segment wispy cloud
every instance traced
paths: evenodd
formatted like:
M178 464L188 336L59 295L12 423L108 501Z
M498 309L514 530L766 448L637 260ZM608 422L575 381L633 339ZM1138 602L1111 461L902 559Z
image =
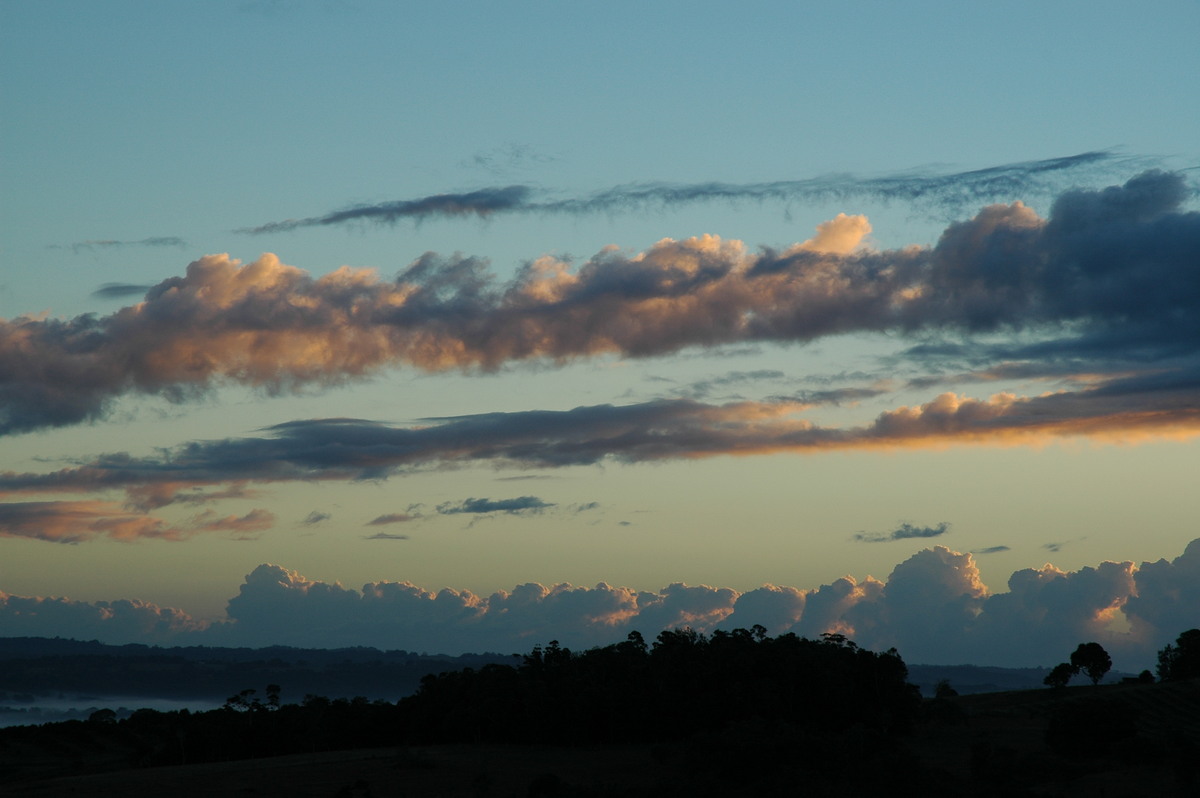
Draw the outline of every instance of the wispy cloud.
M153 285L144 285L110 282L102 285L91 293L91 297L103 299L117 299L135 296L142 296L152 289Z
M65 320L25 317L0 322L0 435L102 418L112 400L128 393L156 394L178 403L227 381L279 392L310 384L334 385L390 366L491 371L521 360L559 363L602 354L642 357L749 342L803 342L850 333L874 332L921 338L898 357L939 371L969 360L974 373L997 367L1064 376L1072 368L1088 380L1054 403L1125 397L1129 413L1142 412L1145 427L1192 408L1193 389L1200 378L1200 282L1193 264L1200 243L1200 213L1182 210L1191 192L1179 174L1149 171L1118 187L1064 192L1044 220L1020 202L986 207L974 217L948 226L936 246L876 251L860 249L866 219L843 215L822 225L814 239L780 250L751 251L741 242L710 236L658 243L636 256L606 249L577 268L549 256L532 261L509 283L500 286L480 259L424 255L390 282L367 270L342 269L317 279L268 255L245 266L225 256L208 256L148 291L145 301L107 316Z
M402 513L391 513L378 516L366 523L369 526L378 526L405 523L420 519L422 515L408 512Z
M380 532L365 537L366 540L378 540L401 541L409 540L409 535Z
M903 523L895 530L885 533L873 533L859 532L851 537L855 541L871 543L884 542L916 538L920 539L944 536L950 529L950 523L943 522L931 527L925 526L917 526L907 523Z
M316 216L271 222L237 231L252 234L278 233L306 227L327 226L359 222L394 224L403 220L472 216L484 218L499 214L585 214L631 212L708 202L813 202L864 197L957 209L974 203L1032 195L1062 188L1069 174L1090 170L1094 172L1129 161L1104 150L1063 157L1016 163L956 173L910 172L880 177L865 177L843 174L802 179L751 183L636 183L612 187L580 197L556 198L529 185L513 185L356 206ZM477 165L496 167L495 156L482 155Z
M320 524L331 519L332 515L328 513L314 510L305 517L301 523L308 526Z
M80 241L65 245L57 244L47 246L51 249L70 249L76 254L82 251L109 250L133 247L165 247L184 248L188 245L184 239L173 236L164 236L160 237L150 237L138 240L123 240L105 239Z

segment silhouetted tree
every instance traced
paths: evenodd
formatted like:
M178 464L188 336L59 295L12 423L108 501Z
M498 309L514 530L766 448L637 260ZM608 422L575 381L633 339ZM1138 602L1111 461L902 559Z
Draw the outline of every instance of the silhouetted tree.
M1200 676L1200 629L1190 629L1179 635L1175 645L1168 645L1159 651L1157 671L1159 678L1165 681L1192 678Z
M1082 671L1087 675L1094 685L1098 684L1111 668L1112 663L1111 658L1100 644L1093 642L1081 643L1071 655L1071 665L1077 672Z
M1062 688L1066 686L1070 680L1077 672L1077 668L1068 663L1058 663L1044 679L1043 683L1048 686L1054 688Z
M935 686L935 698L943 699L956 697L960 694L951 686L949 679L940 679Z

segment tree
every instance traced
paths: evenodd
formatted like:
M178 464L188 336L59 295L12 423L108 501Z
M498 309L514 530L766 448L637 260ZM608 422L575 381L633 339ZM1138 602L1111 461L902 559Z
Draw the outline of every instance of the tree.
M1174 646L1169 644L1159 651L1157 671L1159 678L1165 681L1192 678L1200 676L1200 629L1190 629L1180 634Z
M1097 642L1081 643L1071 655L1071 665L1077 673L1082 670L1091 680L1093 685L1097 685L1109 671L1112 665L1111 657Z
M1054 688L1062 688L1066 686L1070 680L1077 672L1077 668L1068 663L1058 663L1044 679L1043 683L1048 686Z
M936 683L935 688L935 698L946 699L956 697L960 694L951 685L949 679L943 678Z

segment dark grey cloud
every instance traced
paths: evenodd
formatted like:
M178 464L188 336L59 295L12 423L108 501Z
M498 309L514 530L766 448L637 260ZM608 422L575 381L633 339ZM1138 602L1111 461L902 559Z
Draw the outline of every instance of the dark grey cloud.
M897 529L886 533L873 533L859 532L852 536L853 540L861 542L875 543L917 538L928 538L939 537L949 532L951 524L943 522L933 526L916 526L909 523L901 523Z
M576 215L641 211L705 202L814 202L864 197L958 209L977 202L1015 198L1062 188L1069 174L1088 170L1095 171L1129 161L1104 150L1063 157L1010 164L962 172L945 174L912 172L873 178L842 174L803 179L750 183L635 183L613 187L580 197L556 199L529 185L513 185L356 206L318 216L272 222L237 231L252 234L277 233L305 227L337 225L365 221L390 224L409 219L418 221L433 217L488 217L499 213L570 214ZM478 165L495 165L485 157Z
M803 405L767 402L736 402L718 406L686 400L661 400L621 406L595 405L564 411L526 411L425 419L412 428L356 419L297 420L272 426L258 436L194 442L146 458L120 452L102 455L50 473L0 473L0 497L11 500L38 494L126 490L128 506L146 510L203 496L243 493L245 484L313 480L379 480L415 470L472 464L545 469L613 462L635 463L706 457L857 448L889 448L940 445L948 442L1037 443L1065 436L1129 436L1186 432L1200 428L1200 384L1190 384L1165 393L1157 383L1152 388L1113 390L1109 386L1023 398L1002 394L987 400L967 399L946 393L920 406L885 411L869 423L855 427L824 427L799 418ZM533 509L543 501L532 496L508 500L475 499L443 505L438 511Z
M330 513L314 510L305 517L301 523L308 526L319 524L329 520L333 517Z
M412 200L401 200L372 205L361 205L315 217L283 220L236 231L251 234L279 233L305 227L338 225L365 221L394 224L402 220L422 220L434 217L457 217L472 216L484 218L500 212L527 209L534 190L527 186L512 186L487 188L469 192L432 195Z
M410 539L408 535L380 532L365 537L364 539L371 540L383 540L402 541Z
M367 523L370 526L376 526L410 522L421 518L421 515L409 512L391 513L378 516Z
M556 505L545 501L535 496L522 496L508 499L470 498L457 502L446 502L436 505L437 512L444 515L453 514L486 514L495 513L520 514L539 513Z
M134 296L143 296L154 286L111 282L103 284L91 293L91 297L105 299L116 299Z
M971 554L982 555L987 555L1011 550L1009 546L1003 545L997 545L995 546L987 547L980 549L972 550Z

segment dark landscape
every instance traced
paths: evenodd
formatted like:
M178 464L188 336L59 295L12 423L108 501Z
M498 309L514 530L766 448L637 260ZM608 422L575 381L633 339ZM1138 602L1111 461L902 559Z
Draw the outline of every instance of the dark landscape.
M227 679L290 675L330 685L380 685L394 679L393 693L421 667L427 673L402 698L333 697L311 693L291 702L275 681L231 692L219 709L200 712L139 709L124 717L105 707L80 720L0 728L0 787L7 796L83 795L514 796L844 794L886 789L921 795L1192 795L1200 781L1200 649L1195 629L1159 653L1158 679L1148 672L1103 685L1108 663L1084 645L1039 688L964 695L944 677L924 699L897 652L871 652L834 633L815 641L756 627L706 635L687 629L663 632L650 644L634 632L622 643L575 653L554 642L518 657L441 658L365 649L322 652L273 649L151 651L70 641L7 639L0 689L33 688L64 680L89 661L97 684L120 687L112 673L138 674L161 691L174 678L176 694ZM1066 668L1078 683L1064 686L1052 677Z

